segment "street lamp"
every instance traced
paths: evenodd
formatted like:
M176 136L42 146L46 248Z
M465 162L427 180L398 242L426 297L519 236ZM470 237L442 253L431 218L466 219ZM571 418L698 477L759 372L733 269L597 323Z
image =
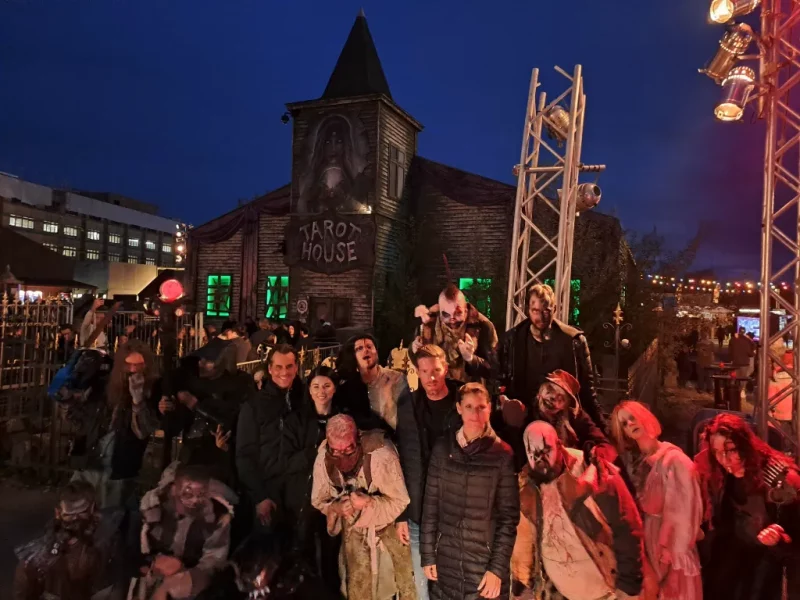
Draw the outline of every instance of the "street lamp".
M620 338L623 331L632 330L632 325L628 323L624 323L623 312L619 303L613 313L613 323L604 323L602 328L614 330L614 342L605 342L605 348L614 348L614 357L613 368L614 376L613 380L614 384L614 391L616 395L616 402L620 400L619 376L620 354L620 348L627 350L630 346L630 340Z

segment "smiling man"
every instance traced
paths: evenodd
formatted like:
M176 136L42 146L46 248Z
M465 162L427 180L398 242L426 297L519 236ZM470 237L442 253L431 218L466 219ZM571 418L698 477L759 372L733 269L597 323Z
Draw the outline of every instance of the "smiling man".
M303 397L303 387L298 377L298 363L296 350L291 346L283 344L274 347L268 357L268 376L264 380L262 388L243 405L239 414L236 445L236 464L240 480L250 500L255 506L257 521L264 526L270 525L281 494L283 471L280 461L280 443L284 420L292 412L300 410Z

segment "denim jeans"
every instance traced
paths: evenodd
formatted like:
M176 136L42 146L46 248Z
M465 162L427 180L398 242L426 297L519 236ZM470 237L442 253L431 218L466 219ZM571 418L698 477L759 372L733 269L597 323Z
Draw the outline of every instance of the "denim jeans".
M410 539L411 555L413 565L414 577L417 590L418 600L428 600L428 581L423 571L421 563L420 544L420 525L410 520L408 522Z

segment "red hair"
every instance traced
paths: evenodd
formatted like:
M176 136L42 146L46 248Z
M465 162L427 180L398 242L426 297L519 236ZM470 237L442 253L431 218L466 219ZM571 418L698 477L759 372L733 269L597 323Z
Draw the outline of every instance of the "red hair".
M611 432L613 441L619 453L621 454L632 449L638 448L635 442L629 439L624 432L619 416L620 412L624 410L631 414L636 420L652 438L658 439L662 432L662 427L658 420L648 408L640 402L631 400L620 402L614 409L611 416Z

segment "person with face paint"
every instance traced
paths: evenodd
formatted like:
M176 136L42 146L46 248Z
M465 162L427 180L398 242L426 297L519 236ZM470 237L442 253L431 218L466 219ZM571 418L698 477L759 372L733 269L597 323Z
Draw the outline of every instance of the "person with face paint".
M301 409L304 391L302 383L298 377L297 351L289 345L278 345L271 350L267 360L269 377L264 380L260 391L249 398L241 407L238 420L235 459L239 479L250 502L254 505L258 526L272 526L273 517L281 498L284 480L284 468L281 457L282 430L287 416Z
M94 488L86 482L71 482L60 491L53 521L44 536L14 550L20 562L15 573L12 595L13 600L39 600L43 598L58 600L84 600L91 597L94 587L106 565L105 558L108 548L98 541L97 530L100 517L96 507Z
M437 345L445 351L450 377L461 382L480 381L491 377L496 366L496 349L498 342L498 337L493 323L468 302L463 292L455 284L449 284L439 295L438 304L429 308L423 305L419 306L415 309L415 317L421 319L420 334L415 337L410 349L410 356L412 361L421 347L426 344Z
M525 424L539 418L535 413L538 405L537 397L541 386L550 374L563 369L579 382L578 398L581 408L604 434L608 436L608 428L597 398L590 352L586 339L582 331L554 318L556 307L555 293L549 285L535 284L528 291L528 318L506 333L498 349L499 374L497 378L504 390L500 398L503 412L509 431L502 434L509 440L517 455L521 457L525 454L521 444L521 434Z
M175 462L165 470L158 487L143 495L140 507L142 518L141 553L145 561L141 574L133 587L132 597L158 600L194 598L208 586L214 574L225 566L230 544L230 528L236 496L223 484L210 478L207 470L199 466L185 466Z
M795 465L756 436L749 425L736 414L723 413L716 416L707 426L703 434L704 448L695 458L705 505L704 524L707 535L701 546L701 558L704 593L707 598L734 598L738 600L776 600L800 598L800 475Z
M611 419L612 435L634 486L644 522L644 541L647 559L654 572L655 591L659 600L699 600L703 597L699 558L696 543L702 535L700 528L703 510L699 484L693 462L677 446L659 440L661 425L645 405L634 401L624 401L615 407Z
M326 428L326 440L321 444L314 465L311 504L326 516L328 533L333 536L342 535L342 556L345 572L344 597L361 600L387 600L396 594L399 600L417 600L409 548L401 543L394 524L409 502L397 451L381 430L359 433L354 420L348 415L340 414L329 418Z
M457 409L464 423L461 427L442 436L435 444L428 469L422 516L420 551L424 573L432 583L429 596L434 599L455 598L474 600L481 598L509 598L509 565L519 519L519 499L512 452L509 446L496 436L490 424L491 402L488 392L481 383L469 383L459 387Z
M286 483L284 493L284 503L289 514L287 520L293 524L293 541L292 550L304 558L307 564L317 567L329 589L337 593L341 584L338 571L339 537L328 536L325 516L311 506L311 498L313 467L319 447L324 440L328 420L340 411L333 401L338 377L333 369L320 365L308 377L307 393L302 409L288 416L282 433ZM320 553L317 561L318 542Z
M587 467L582 451L564 447L552 425L536 420L526 428L523 438L528 463L520 475L520 499L521 515L511 563L513 593L515 597L554 600L626 600L639 597L643 583L643 555L641 521L634 501L622 480L611 465L599 459Z
M408 384L404 373L381 366L378 361L377 339L368 334L354 336L348 340L342 348L336 362L338 372L343 380L337 391L336 401L344 413L351 415L361 430L382 428L392 435L397 426L397 409L402 397L409 394Z

